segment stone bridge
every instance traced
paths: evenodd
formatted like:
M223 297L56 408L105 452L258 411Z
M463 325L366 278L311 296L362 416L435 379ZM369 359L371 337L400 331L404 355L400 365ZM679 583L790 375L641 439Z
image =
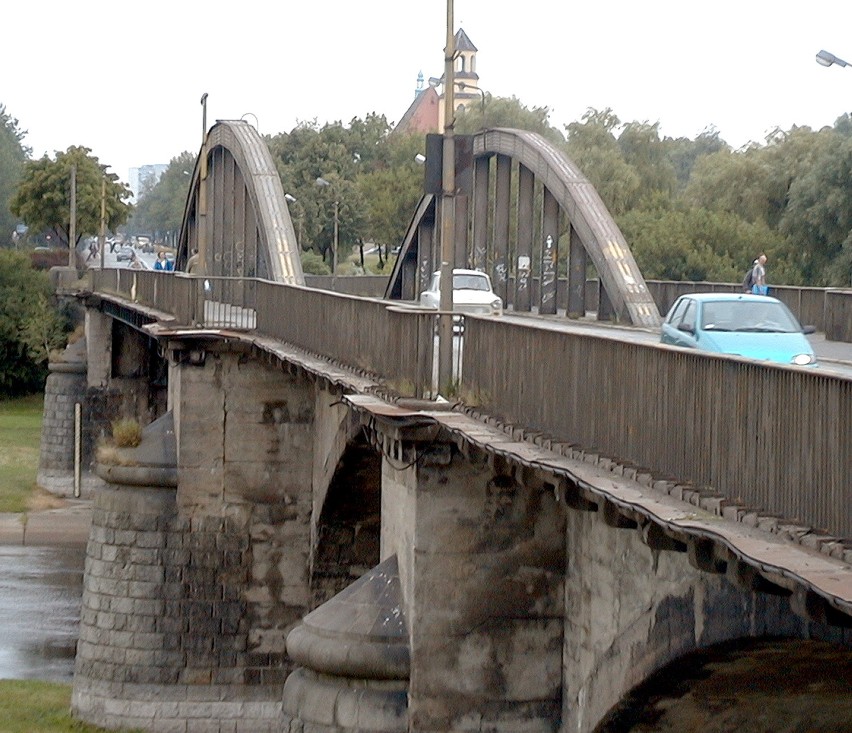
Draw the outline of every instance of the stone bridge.
M92 482L95 510L88 549L72 705L76 715L97 725L159 731L506 731L602 731L631 692L671 662L727 642L763 640L780 651L815 643L841 676L849 673L852 638L852 551L847 538L849 385L846 380L723 358L708 360L676 350L565 336L471 317L464 327L464 365L457 402L431 399L433 315L386 302L305 289L288 234L292 229L279 189L251 197L241 156L256 141L246 123L221 123L212 129L193 183L179 263L195 248L206 255L205 275L103 271L75 295L85 306L87 339L52 370L46 403L59 413L78 400L84 411L84 455L102 482ZM799 511L781 481L726 475L728 454L764 429L709 410L732 384L835 401L827 418L789 406L801 429L765 446L781 451L840 453L825 463L788 467L794 484L809 474L824 498ZM603 283L615 312L644 312L642 288L621 288L633 259L621 249ZM705 385L707 394L669 410L653 409L656 381L649 374ZM528 339L565 374L558 406L541 391L552 374L543 364L540 377L516 356L529 352ZM146 427L138 447L109 445L110 420L131 415ZM66 422L51 420L55 432L44 436L43 463L62 464ZM581 205L569 229L591 250L608 221L587 227ZM215 222L234 222L254 247L226 250L233 237L205 228ZM690 462L686 453L704 439L719 460ZM202 196L239 213L206 212L200 203ZM264 227L270 210L278 212L278 239ZM665 449L658 436L677 430L676 447ZM428 203L410 231L428 229ZM215 268L240 261L241 278ZM250 279L247 262L271 280ZM424 253L411 234L407 251Z

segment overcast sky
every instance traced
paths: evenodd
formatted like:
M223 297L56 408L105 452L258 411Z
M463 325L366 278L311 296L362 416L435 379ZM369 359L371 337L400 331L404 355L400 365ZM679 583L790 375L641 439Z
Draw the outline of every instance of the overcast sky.
M397 123L413 99L417 75L441 76L446 32L446 0L289 0L275 3L247 0L231 3L161 0L132 3L103 0L28 0L4 5L0 57L0 102L28 133L25 139L36 157L84 144L126 182L129 167L168 162L185 150L198 151L202 128L201 94L208 92L208 122L245 117L265 135L291 130L299 121L347 121L374 111ZM852 62L852 0L805 2L754 0L613 0L592 3L588 0L455 0L455 19L478 48L477 65L481 88L495 96L515 96L528 106L547 106L556 127L579 119L588 108L611 108L622 121L659 122L663 135L694 137L713 124L734 147L759 140L776 127L830 125L852 106L852 67L821 67L813 60L821 47Z

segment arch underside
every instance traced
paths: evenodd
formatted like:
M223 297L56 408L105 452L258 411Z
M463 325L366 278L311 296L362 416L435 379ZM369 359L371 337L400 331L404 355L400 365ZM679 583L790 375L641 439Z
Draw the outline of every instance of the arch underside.
M201 262L197 271L217 277L253 277L297 285L304 284L299 248L278 173L266 144L254 128L245 121L219 121L210 129L195 166L184 213L176 260L177 270L186 270L190 257L197 251Z
M599 274L601 285L619 319L637 326L657 327L662 319L625 239L594 187L567 156L538 134L510 129L484 130L473 137L474 170L482 170L477 164L495 156L517 164L552 196ZM414 290L405 286L415 272L430 270L438 260L439 245L435 223L440 202L437 197L427 195L422 200L407 232L387 290L387 297L399 298L423 288L425 280L421 279ZM483 254L475 251L477 239L476 228L489 228L494 222L476 220L476 188L489 188L486 172L486 180L474 180L473 206L459 206L457 196L456 215L467 218L468 207L472 213L473 246L464 245L467 251L463 253L456 241L455 267L481 266ZM486 217L497 217L497 204L489 200ZM465 227L456 225L456 237L466 238ZM513 277L512 263L508 261L504 263ZM538 254L534 246L531 255L535 258Z

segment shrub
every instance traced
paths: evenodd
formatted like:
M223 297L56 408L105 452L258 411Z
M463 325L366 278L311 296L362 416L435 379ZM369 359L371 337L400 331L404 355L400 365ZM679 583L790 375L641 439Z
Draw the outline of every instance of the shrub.
M112 433L115 446L121 448L136 447L141 443L142 433L142 429L138 422L131 418L123 418L112 422Z

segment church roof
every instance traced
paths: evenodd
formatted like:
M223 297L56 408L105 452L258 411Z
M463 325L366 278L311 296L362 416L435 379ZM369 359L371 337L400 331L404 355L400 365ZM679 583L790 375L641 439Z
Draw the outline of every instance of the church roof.
M394 128L392 133L407 134L418 132L435 132L439 130L438 103L439 98L436 89L430 86L417 94L411 105Z
M471 41L463 29L459 28L455 36L455 50L460 51L477 52L478 50Z

